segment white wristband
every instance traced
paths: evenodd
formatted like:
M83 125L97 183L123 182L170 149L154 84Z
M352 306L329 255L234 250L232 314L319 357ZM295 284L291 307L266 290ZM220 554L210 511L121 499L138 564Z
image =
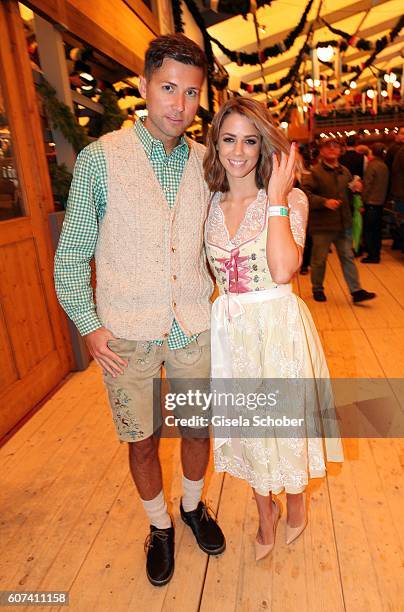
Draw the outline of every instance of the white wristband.
M287 206L270 205L268 208L268 216L278 216L285 217L289 216L289 210Z

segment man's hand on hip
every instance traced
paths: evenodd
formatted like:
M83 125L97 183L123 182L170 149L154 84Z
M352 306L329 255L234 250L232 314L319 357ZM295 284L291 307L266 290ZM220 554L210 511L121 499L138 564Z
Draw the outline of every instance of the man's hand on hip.
M127 363L109 348L107 344L109 340L115 339L114 335L104 327L101 327L96 330L86 335L84 338L90 353L98 364L102 369L104 373L108 373L115 377L119 374L123 374L123 368L127 367Z

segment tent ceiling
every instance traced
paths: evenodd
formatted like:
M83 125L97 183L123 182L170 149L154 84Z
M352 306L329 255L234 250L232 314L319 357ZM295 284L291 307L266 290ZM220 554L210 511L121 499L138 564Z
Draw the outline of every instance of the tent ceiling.
M403 0L322 0L314 0L304 32L295 42L291 49L276 58L270 58L264 65L264 73L267 82L277 81L286 75L304 42L310 23L315 19L321 1L320 16L335 27L367 39L374 41L390 31L402 14ZM306 5L306 0L273 0L272 6L259 8L257 14L258 23L266 27L266 34L260 34L262 48L283 40L299 21ZM240 16L232 17L209 27L209 33L229 49L250 52L257 51L255 31L252 15L248 15L247 20ZM400 72L403 64L403 52L404 30L395 41L379 54L373 65L382 70L393 69ZM246 82L253 83L263 83L259 66L239 66L229 60L214 44L213 49L215 55L228 72ZM343 57L343 62L355 65L364 62L370 53L349 46ZM314 43L339 38L320 23L315 24ZM362 75L359 84L375 81L374 74L371 69L366 69ZM320 70L332 78L333 72L329 69L322 67ZM276 92L275 97L283 92L281 88Z

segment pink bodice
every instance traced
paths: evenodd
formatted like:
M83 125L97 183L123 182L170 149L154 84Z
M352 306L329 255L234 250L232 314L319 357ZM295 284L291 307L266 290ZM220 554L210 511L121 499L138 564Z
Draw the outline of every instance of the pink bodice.
M229 292L234 293L243 293L253 291L267 290L277 285L272 280L268 266L266 254L267 222L267 198L265 190L259 190L257 197L248 207L245 215L234 237L230 240L223 212L220 204L222 195L219 191L213 195L205 229L205 243L208 260L221 293ZM293 189L288 198L290 224L292 233L297 244L304 246L308 212L308 203L306 195L299 189Z

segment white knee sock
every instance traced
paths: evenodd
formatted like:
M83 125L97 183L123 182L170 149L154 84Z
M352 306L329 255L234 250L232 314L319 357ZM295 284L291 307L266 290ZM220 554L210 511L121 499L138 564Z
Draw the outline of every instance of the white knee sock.
M150 524L160 529L165 529L171 527L171 519L169 514L168 514L166 501L165 500L163 490L152 500L141 500L142 502L150 522Z
M196 509L201 498L202 491L204 484L204 478L197 481L189 480L183 474L183 490L182 505L185 512L189 512Z

